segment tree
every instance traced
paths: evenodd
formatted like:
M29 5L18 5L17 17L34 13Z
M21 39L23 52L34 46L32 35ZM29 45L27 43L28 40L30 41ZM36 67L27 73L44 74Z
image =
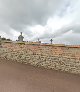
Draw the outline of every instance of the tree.
M1 37L1 40L5 40L7 39L3 37L2 39Z
M7 41L11 41L11 39L6 39Z

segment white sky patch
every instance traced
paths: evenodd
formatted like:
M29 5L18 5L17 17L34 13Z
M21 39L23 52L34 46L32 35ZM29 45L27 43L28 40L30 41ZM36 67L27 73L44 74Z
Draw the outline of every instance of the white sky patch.
M32 39L34 40L36 37L38 39L40 36L44 34L45 28L44 27L40 25L35 25L37 26L29 27L29 28L31 32L33 35Z
M68 31L70 32L65 33L65 34L58 37L53 40L56 45L57 43L60 44L60 43L63 44L70 44L70 42L66 40L68 36L69 37L69 39L72 34L72 30Z
M0 31L1 38L2 37L6 37L6 33L2 31Z
M67 25L69 25L72 21L66 18L66 16L62 17L62 18L58 16L54 16L56 17L51 18L47 21L47 25L51 30L52 28L52 32L56 32L54 31L60 29L64 26Z
M10 30L12 31L10 31L13 36L11 37L12 39L12 40L16 41L14 40L18 40L18 37L20 34L21 33L13 29Z
M6 33L2 31L0 31L1 38L11 39L10 38L12 37Z
M38 36L43 34L45 29L44 28L44 27L40 25L35 25L37 26L31 27L31 30L33 34Z

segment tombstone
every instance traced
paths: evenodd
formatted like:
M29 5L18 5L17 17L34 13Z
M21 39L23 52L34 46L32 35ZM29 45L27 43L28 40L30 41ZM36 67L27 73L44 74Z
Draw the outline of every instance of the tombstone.
M18 41L23 42L24 37L22 35L22 31L19 37L18 36Z

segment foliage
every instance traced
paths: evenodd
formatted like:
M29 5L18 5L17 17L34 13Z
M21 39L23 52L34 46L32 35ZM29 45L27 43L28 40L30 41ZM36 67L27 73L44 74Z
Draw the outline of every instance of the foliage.
M1 37L1 40L5 40L7 39L3 37L2 39Z

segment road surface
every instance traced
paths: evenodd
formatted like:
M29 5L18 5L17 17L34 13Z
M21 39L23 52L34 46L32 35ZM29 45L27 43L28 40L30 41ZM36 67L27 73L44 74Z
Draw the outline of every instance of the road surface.
M80 92L80 76L78 75L76 75L65 73L52 70L48 70L43 68L39 68L28 65L26 65L14 62L1 59L0 60L0 92Z

